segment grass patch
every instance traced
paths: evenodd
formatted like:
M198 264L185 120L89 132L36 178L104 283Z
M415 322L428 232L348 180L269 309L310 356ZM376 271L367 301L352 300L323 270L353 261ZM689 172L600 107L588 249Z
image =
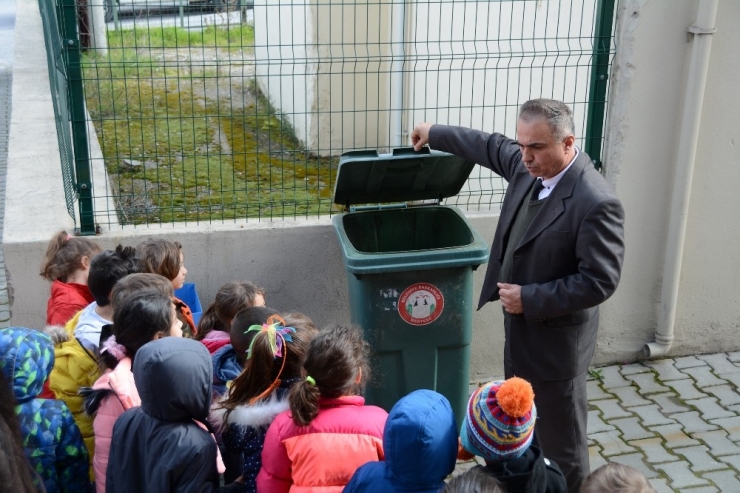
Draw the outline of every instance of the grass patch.
M247 24L236 23L227 25L211 25L201 30L192 30L176 27L135 27L131 29L109 30L107 34L108 38L108 47L112 50L134 50L150 48L158 49L167 48L183 48L202 47L242 49L253 50L254 44L254 26Z
M254 63L248 56L234 57L233 51L247 52L253 45L253 29L240 26L237 34L233 28L211 27L191 39L194 33L177 28L134 29L109 33L111 44L107 57L88 53L83 61L86 103L98 136L111 182L119 220L123 224L133 224L195 220L204 221L244 218L305 217L328 213L332 206L330 197L338 158L320 158L306 153L290 126L260 91L253 76L243 77L244 67ZM186 47L201 46L199 50L179 50ZM245 46L236 40L252 40Z

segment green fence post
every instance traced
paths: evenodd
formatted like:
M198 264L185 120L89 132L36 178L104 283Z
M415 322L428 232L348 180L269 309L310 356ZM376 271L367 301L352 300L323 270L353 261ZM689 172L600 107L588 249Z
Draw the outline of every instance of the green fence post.
M600 170L602 165L601 156L604 121L604 117L606 109L606 93L609 76L612 30L616 0L598 0L595 23L593 55L592 59L585 142L585 151L591 158L596 169Z
M62 39L67 69L68 94L73 145L76 181L75 188L78 198L80 221L79 235L96 235L96 229L93 205L91 171L87 134L87 124L85 114L85 106L81 62L81 54L77 20L77 6L75 0L61 0L62 9Z

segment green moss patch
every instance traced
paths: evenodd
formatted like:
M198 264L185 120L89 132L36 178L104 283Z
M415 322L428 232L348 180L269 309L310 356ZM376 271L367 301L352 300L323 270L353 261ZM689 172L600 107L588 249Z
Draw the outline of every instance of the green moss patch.
M254 36L252 26L210 27L196 34L176 28L109 32L110 48L106 57L88 53L83 66L87 107L101 145L119 219L123 225L162 222L231 220L240 218L307 217L330 212L334 176L338 159L317 157L305 152L292 129L258 89L253 77L232 76L232 67L238 66L240 75L250 63ZM240 94L238 101L232 94Z

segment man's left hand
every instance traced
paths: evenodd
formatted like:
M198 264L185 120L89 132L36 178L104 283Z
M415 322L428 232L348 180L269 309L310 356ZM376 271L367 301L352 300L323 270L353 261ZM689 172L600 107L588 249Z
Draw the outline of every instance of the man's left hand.
M497 283L500 299L505 310L511 314L523 314L523 307L521 297L521 285L502 283Z

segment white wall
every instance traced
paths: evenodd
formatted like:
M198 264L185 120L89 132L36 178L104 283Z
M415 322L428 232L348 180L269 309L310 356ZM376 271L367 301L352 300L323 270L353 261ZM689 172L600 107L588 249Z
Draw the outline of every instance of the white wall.
M618 52L613 71L605 162L608 178L613 183L625 206L627 247L622 285L603 312L598 361L632 358L643 343L653 340L661 289L661 281L681 116L691 46L687 28L694 23L698 2L651 2L631 0L620 2ZM740 258L734 254L740 239L736 213L739 203L736 185L740 179L739 154L740 133L735 116L740 110L737 83L740 78L740 67L735 61L740 39L736 24L740 16L740 2L720 1L717 16L717 32L713 38L689 213L672 354L736 350L740 345L736 335L740 322Z

